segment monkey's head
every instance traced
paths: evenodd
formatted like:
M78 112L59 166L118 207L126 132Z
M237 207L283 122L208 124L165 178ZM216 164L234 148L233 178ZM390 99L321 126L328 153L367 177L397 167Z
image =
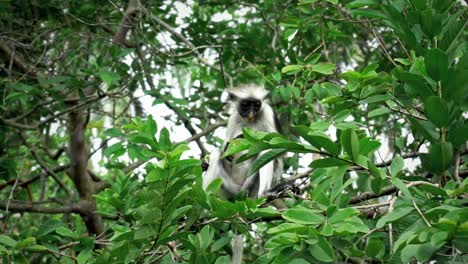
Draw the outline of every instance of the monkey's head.
M262 87L254 85L245 85L239 87L228 89L229 99L236 110L241 117L250 122L255 122L261 113L262 112L263 104L269 92Z

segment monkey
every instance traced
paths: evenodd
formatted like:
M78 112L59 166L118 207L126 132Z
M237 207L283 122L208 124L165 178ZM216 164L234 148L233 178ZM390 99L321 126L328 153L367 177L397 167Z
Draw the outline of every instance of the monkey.
M219 178L223 180L222 188L223 196L229 199L235 197L240 191L245 191L248 197L255 198L261 197L278 182L282 174L283 163L282 158L278 158L270 162L261 168L258 173L249 177L247 174L256 157L250 159L241 163L237 163L238 158L246 152L238 153L229 158L222 158L223 153L227 148L230 140L241 137L243 128L251 128L258 131L273 132L279 133L281 131L278 120L268 98L269 92L262 87L250 84L228 89L229 115L227 125L226 136L223 144L222 149L215 149L210 155L210 160L208 168L203 179L203 186L204 190L214 179ZM259 156L265 153L261 152Z
M263 197L265 193L273 187L281 177L283 168L283 161L281 157L269 162L259 170L256 174L249 177L248 172L256 157L254 157L246 161L239 163L237 161L246 151L241 152L229 157L223 158L223 154L227 149L229 142L233 139L241 137L243 128L250 128L257 131L274 132L281 132L278 120L268 98L269 92L262 87L255 85L245 85L234 88L228 89L229 111L230 115L228 119L225 139L223 144L222 149L216 149L211 153L208 168L203 178L203 188L206 189L209 184L217 178L223 179L222 188L224 198L233 199L240 191L246 191L247 196L251 198L256 198ZM239 264L242 262L244 235L235 235L232 241L232 255L231 264ZM265 153L260 152L259 157Z

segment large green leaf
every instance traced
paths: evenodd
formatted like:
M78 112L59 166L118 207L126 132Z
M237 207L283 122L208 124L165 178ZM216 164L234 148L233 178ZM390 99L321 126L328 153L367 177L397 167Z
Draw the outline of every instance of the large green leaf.
M344 150L349 156L352 160L356 161L359 154L359 141L356 132L352 129L347 129L343 131L342 131L340 139L341 145L342 145Z
M425 63L426 69L429 75L432 79L436 81L440 81L449 76L447 76L448 68L449 64L448 57L442 50L438 49L431 49L426 52L425 59Z
M425 112L428 119L438 127L446 127L450 122L450 117L449 113L448 106L445 100L439 97L435 96L431 96L427 98L426 97L424 108L425 106Z
M312 71L327 75L328 75L332 74L336 67L334 64L322 63L318 63L320 64L312 65L311 64L311 69Z
M464 125L454 127L454 128L448 131L448 135L447 140L451 142L453 146L457 148L468 141L468 124L462 124Z
M262 167L271 161L275 159L286 152L286 149L280 149L282 148L278 149L274 149L270 150L256 159L253 163L248 172L248 176L252 175L258 171Z
M309 167L314 168L323 168L339 166L349 164L351 163L347 161L335 158L331 157L332 158L326 158L314 160L309 166Z
M334 259L334 255L332 247L330 245L324 237L319 237L318 243L309 246L309 251L312 256L318 260L324 262L332 262Z
M396 208L391 212L385 215L378 220L376 224L376 228L381 228L387 224L398 220L407 215L414 210L414 209L415 208L407 206L409 207L398 207Z
M305 224L320 224L324 221L324 217L321 215L316 213L312 210L301 206L297 206L288 210L282 214L282 217L287 220L294 223Z
M453 158L453 146L449 141L444 143L435 143L431 145L429 150L429 154L425 154L421 155L421 160L423 167L430 171L437 173L441 173L448 169L451 166Z

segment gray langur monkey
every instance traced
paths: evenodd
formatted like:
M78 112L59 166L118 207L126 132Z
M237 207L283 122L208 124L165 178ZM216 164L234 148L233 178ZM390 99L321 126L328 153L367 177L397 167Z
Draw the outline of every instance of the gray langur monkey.
M283 168L283 163L282 158L278 158L270 162L261 168L256 174L249 177L247 174L257 156L241 163L237 163L238 158L243 155L245 151L236 154L228 158L222 158L223 154L226 150L230 140L241 137L243 128L252 128L253 130L269 132L280 132L279 124L268 97L269 92L262 87L254 85L245 85L239 87L228 89L229 99L229 112L230 116L228 120L226 135L222 149L215 149L210 155L209 167L203 178L203 186L204 190L215 179L220 178L223 180L222 189L224 195L228 198L232 198L241 191L245 191L249 197L254 198L262 197L265 193L275 185L281 177ZM259 156L264 154L262 151Z

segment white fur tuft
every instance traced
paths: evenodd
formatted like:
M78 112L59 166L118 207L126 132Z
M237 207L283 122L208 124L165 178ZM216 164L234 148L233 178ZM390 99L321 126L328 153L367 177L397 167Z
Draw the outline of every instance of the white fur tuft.
M269 92L268 90L267 90L263 87L253 84L246 84L237 87L228 89L227 92L236 96L236 97L243 98L256 98L260 100L261 100L265 99Z

